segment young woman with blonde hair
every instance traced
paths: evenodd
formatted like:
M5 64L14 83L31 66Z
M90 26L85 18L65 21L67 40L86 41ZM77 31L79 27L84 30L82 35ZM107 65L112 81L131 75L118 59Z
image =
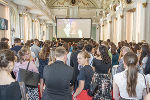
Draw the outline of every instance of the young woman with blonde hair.
M76 91L73 96L73 99L76 100L92 100L92 97L88 96L87 91L90 87L90 84L92 80L92 77L94 73L92 68L89 64L89 60L90 56L87 52L83 51L79 53L78 56L77 55L79 65L82 65L83 67L82 69L81 67L79 74L77 78L78 82L78 84L79 84L77 89L76 90Z

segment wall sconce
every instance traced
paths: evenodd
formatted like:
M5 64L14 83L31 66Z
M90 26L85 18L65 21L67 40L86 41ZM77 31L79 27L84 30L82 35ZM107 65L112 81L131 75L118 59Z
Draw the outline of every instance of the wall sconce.
M136 8L131 8L133 9L129 9L128 12L135 12L136 10Z
M113 21L109 21L110 25L112 22Z
M23 17L23 14L19 14L19 17Z
M124 16L124 15L120 15L120 16L123 20Z
M142 3L144 9L145 8L147 7L147 1L146 3Z

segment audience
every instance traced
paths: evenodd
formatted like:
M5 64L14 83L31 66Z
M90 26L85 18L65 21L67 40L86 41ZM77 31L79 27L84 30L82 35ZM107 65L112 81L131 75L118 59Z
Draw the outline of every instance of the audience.
M105 41L100 41L100 43L97 43L91 39L88 40L82 39L78 42L67 42L61 39L57 41L52 41L48 40L44 41L40 41L36 39L29 40L21 44L21 38L14 38L14 45L11 49L12 51L8 50L10 49L8 42L10 40L6 38L2 38L0 44L0 96L0 100L15 100L15 98L19 100L22 98L26 98L26 91L23 96L21 92L25 91L25 87L23 90L20 88L25 86L23 82L18 82L18 73L20 68L25 70L29 62L29 70L40 74L40 81L39 87L26 86L27 94L27 98L30 100L41 100L40 97L42 97L42 100L95 100L112 100L112 94L115 100L126 100L130 99L135 100L147 100L149 97L149 95L145 97L145 95L149 92L150 80L150 45L144 41L139 43L123 41L118 42L118 47L112 42L108 39ZM88 96L87 92L90 88L91 82L94 80L98 87L95 91L93 97ZM114 75L115 74L112 78L111 74L112 70ZM3 94L2 91L8 92ZM4 65L6 66L1 66L1 64ZM12 75L12 76L9 74L10 72ZM113 86L113 91L111 90ZM10 92L13 90L15 92Z

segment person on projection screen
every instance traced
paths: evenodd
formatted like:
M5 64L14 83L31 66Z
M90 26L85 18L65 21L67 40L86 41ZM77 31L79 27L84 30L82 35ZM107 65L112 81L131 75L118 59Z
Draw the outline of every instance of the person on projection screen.
M72 38L82 38L82 30L78 28L78 25L76 21L70 21L69 24L67 24L65 29L64 30L67 37Z

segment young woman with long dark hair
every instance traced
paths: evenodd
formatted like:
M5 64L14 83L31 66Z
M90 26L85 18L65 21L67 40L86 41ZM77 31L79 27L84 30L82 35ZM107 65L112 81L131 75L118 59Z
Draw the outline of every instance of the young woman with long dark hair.
M143 75L138 72L137 63L138 65L138 59L137 55L132 52L127 52L129 53L126 53L123 59L124 61L124 65L125 69L124 71L114 75L113 86L113 96L115 100L129 100L127 99L132 100L130 99L137 100L142 100L142 96L145 96L146 92L146 88L145 79ZM120 92L120 97L119 95Z
M94 77L95 75L95 80L98 85L98 90L94 96L94 100L110 100L112 99L111 90L111 86L112 88L109 75L111 67L111 59L108 53L108 51L106 47L102 45L100 45L97 51L97 52L99 56L99 57L93 59L93 66L95 70Z

